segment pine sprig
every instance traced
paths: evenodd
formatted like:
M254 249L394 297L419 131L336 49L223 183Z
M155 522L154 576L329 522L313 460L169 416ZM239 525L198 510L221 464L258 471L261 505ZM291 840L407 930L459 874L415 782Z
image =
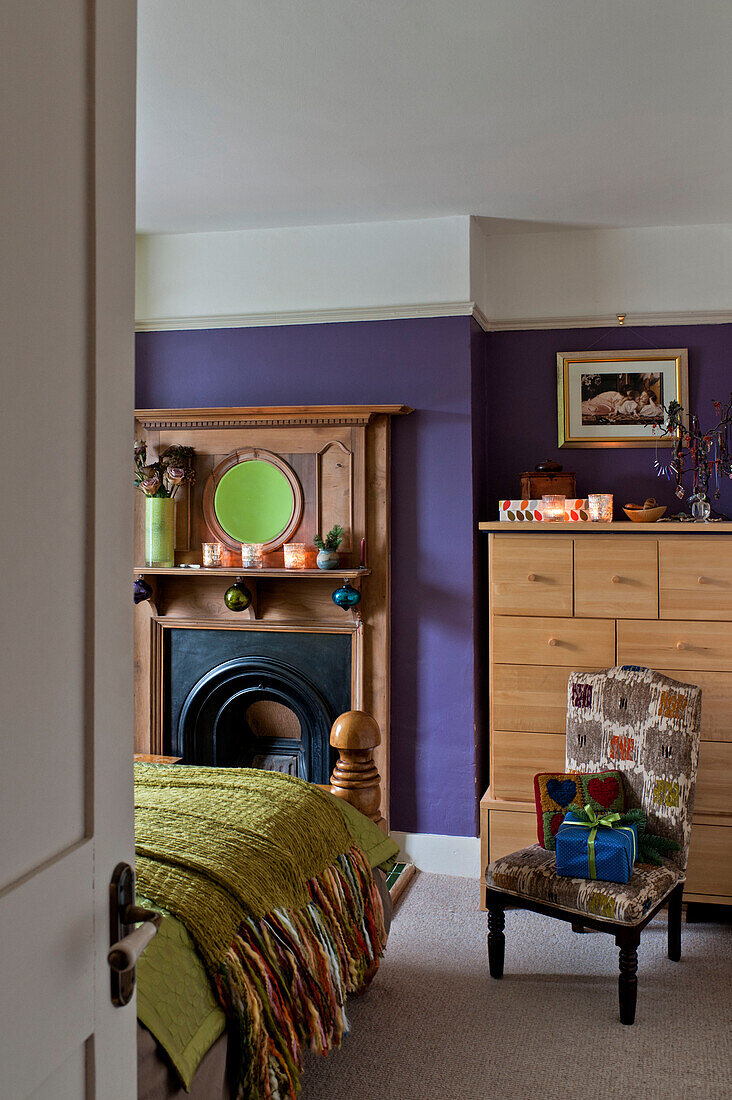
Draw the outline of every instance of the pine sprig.
M337 550L342 542L344 528L340 525L336 523L327 534L324 541L319 533L315 535L313 541L315 546L320 550Z

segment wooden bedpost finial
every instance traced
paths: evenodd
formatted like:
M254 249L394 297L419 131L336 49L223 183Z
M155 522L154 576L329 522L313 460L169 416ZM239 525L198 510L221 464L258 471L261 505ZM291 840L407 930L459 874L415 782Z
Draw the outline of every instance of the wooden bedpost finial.
M330 744L339 751L339 757L331 777L331 793L348 801L365 815L378 824L382 819L380 812L380 777L373 760L373 749L381 743L380 729L374 718L364 711L352 710L339 716L331 728Z

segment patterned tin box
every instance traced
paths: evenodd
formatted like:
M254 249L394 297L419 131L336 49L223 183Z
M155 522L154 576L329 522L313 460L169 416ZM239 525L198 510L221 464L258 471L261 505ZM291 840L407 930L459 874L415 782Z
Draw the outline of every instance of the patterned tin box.
M542 503L540 499L499 500L499 520L507 522L543 522L541 509ZM565 522L589 521L585 498L565 499Z

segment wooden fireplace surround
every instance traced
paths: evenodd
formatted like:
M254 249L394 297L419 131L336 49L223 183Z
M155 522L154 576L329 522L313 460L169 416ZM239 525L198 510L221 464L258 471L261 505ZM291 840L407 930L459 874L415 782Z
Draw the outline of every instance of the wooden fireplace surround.
M383 406L312 406L159 410L138 410L135 422L135 439L146 438L150 460L174 443L195 448L196 483L176 499L176 551L174 568L149 568L144 565L144 497L136 492L135 537L135 577L143 577L153 588L152 598L135 609L135 752L163 754L164 632L173 628L262 630L348 633L352 635L351 707L371 713L381 729L381 743L373 755L381 780L381 813L388 819L389 793L390 609L390 417L413 411L405 405ZM292 466L302 486L304 501L301 521L289 540L311 543L316 531L324 535L337 522L345 528L339 570L285 570L281 549L266 555L262 570L185 568L201 562L201 543L212 538L204 522L203 497L210 472L234 451L253 449L271 451ZM248 612L234 613L224 605L223 594L236 576L243 576L254 597ZM333 604L331 594L346 578L363 593L357 613L344 612ZM366 568L360 568L361 538L366 538Z

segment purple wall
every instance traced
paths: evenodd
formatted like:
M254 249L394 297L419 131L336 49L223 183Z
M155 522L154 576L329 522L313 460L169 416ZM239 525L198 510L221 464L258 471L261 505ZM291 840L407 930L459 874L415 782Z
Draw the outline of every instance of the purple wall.
M476 762L473 691L474 506L471 434L484 418L471 416L471 396L481 393L483 341L472 336L469 318L433 319L137 334L137 407L144 408L311 404L406 403L417 411L393 422L392 473L392 825L401 830L466 835L476 834Z
M688 347L691 408L699 415L703 429L716 422L712 400L728 400L732 384L732 324L629 328L548 330L493 333L486 336L488 390L486 420L488 473L487 498L483 512L484 518L497 518L497 499L520 496L519 475L547 457L557 457L566 470L576 470L578 497L590 492L614 492L616 510L628 501L640 502L652 495L675 511L681 509L670 482L657 478L653 469L654 453L653 448L558 449L557 438L556 359L557 351L608 350ZM725 481L717 507L732 516L732 482Z

